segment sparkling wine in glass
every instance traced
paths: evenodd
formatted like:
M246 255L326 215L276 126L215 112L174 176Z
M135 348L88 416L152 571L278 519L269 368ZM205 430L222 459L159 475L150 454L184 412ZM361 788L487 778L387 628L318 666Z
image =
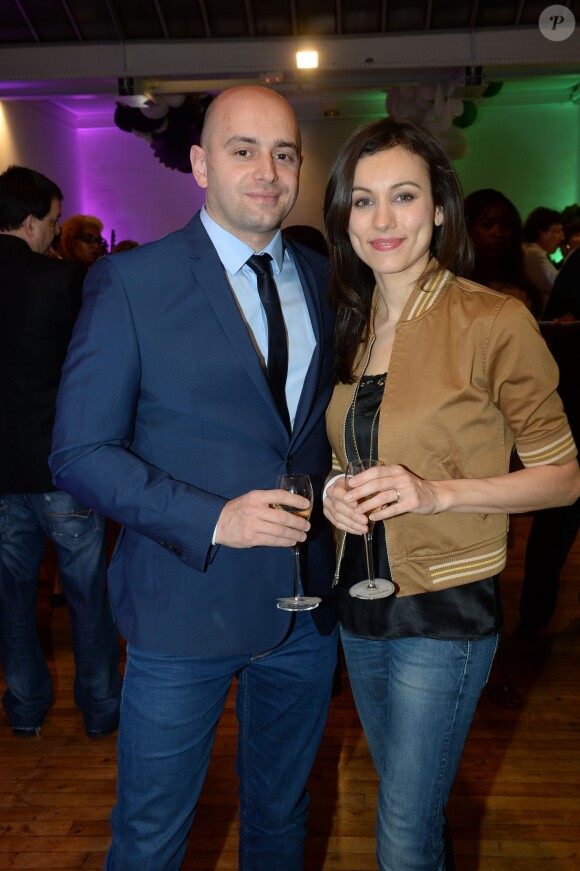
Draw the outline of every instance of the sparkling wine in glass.
M295 611L303 611L315 609L322 600L318 597L300 595L299 586L299 564L300 544L296 543L292 548L293 566L293 596L277 599L277 607L282 610ZM313 502L313 490L309 475L297 474L295 475L284 475L279 478L278 488L305 497L310 503L308 508L298 509L288 505L279 505L278 507L308 520L311 514Z
M367 532L363 536L366 562L368 575L367 579L359 582L350 587L349 592L352 597L368 600L388 597L394 593L395 587L391 580L375 577L373 553L373 543L374 521L369 519ZM346 478L349 478L371 468L382 465L380 460L363 459L347 463ZM374 509L366 513L372 513Z

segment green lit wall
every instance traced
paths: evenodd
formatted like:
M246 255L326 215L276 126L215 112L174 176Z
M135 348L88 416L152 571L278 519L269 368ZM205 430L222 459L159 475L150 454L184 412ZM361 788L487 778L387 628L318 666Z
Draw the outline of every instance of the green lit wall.
M490 105L480 111L477 121L467 130L469 149L467 156L454 162L466 194L483 187L492 187L502 191L517 207L523 219L538 205L561 209L570 204L580 202L580 106L571 103L512 107L494 107Z
M580 203L580 106L568 101L509 106L495 104L490 99L480 110L474 124L465 130L468 144L467 156L453 161L466 194L483 187L492 187L501 191L514 202L523 219L538 205L559 209L574 203ZM355 118L301 119L305 159L302 172L301 193L290 222L321 225L321 206L325 182L332 163L344 140L365 118L359 116ZM382 102L366 120L373 120L381 116L384 106Z

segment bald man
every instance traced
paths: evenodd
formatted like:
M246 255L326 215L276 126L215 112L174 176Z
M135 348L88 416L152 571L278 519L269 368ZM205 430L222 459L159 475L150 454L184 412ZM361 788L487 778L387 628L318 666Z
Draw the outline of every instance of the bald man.
M129 252L96 262L85 285L83 306L63 372L51 464L56 484L124 525L110 568L109 587L119 626L128 643L118 751L118 799L111 818L113 840L104 866L112 871L179 871L209 762L217 723L235 677L239 729L237 766L241 810L239 868L248 871L295 871L302 868L308 798L305 787L326 723L336 656L336 619L332 589L334 559L331 535L321 510L321 488L332 463L323 420L332 385L333 320L325 300L327 262L321 255L282 239L280 227L296 200L302 156L298 125L289 104L275 92L258 86L233 88L216 97L208 111L200 145L190 150L194 179L206 192L206 205L183 230ZM300 592L320 601L315 610L293 612L277 609L277 599L293 596L292 546L301 543ZM278 488L279 476L295 472L311 475L315 502L310 521L293 512L308 507L305 499Z

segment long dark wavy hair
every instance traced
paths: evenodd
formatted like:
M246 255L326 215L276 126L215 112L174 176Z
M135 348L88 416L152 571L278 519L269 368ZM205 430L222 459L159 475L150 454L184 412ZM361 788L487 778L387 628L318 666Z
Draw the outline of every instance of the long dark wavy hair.
M488 212L497 206L502 207L510 224L511 238L500 264L489 264L485 253L482 257L475 246L474 267L469 277L473 280L483 284L488 284L488 277L494 280L498 278L496 274L489 275L491 269L503 268L505 274L499 277L512 279L517 283L521 278L523 273L521 239L522 235L522 222L518 211L514 204L501 192L491 188L487 188L474 191L465 197L464 205L467 228L472 236L478 219L486 217Z
M352 383L357 353L361 343L367 339L370 327L372 298L375 282L372 270L358 258L350 242L348 231L352 202L352 191L356 166L361 158L399 146L420 157L428 169L434 206L442 210L444 218L442 225L434 228L429 252L441 266L458 275L464 275L472 266L472 244L465 225L462 190L457 176L440 144L431 134L412 122L399 122L386 118L362 126L355 131L342 148L332 168L324 199L324 220L331 266L329 294L331 304L336 312L336 352L335 375L339 382ZM421 279L426 280L430 277L427 271ZM439 268L431 263L431 272Z
M474 238L474 261L472 269L466 276L475 282L492 287L504 284L511 284L519 288L527 294L534 314L539 318L542 308L542 301L538 291L526 276L523 264L522 239L522 222L517 208L503 193L491 188L475 190L465 197L464 205L467 228L473 239L478 220L484 221L492 210L498 206L502 208L510 226L511 236L503 253L498 257L491 259L487 251L478 248L477 242Z

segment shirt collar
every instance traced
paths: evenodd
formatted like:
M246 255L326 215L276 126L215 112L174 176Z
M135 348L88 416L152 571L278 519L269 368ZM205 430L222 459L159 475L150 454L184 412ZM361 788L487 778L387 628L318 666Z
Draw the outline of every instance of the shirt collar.
M273 263L272 270L275 275L282 270L284 258L284 247L282 234L279 229L273 238L262 250L255 252L250 246L215 222L209 215L203 205L200 214L200 219L213 244L224 267L230 274L234 275L243 267L250 256L255 253L261 254L266 253L272 257Z

